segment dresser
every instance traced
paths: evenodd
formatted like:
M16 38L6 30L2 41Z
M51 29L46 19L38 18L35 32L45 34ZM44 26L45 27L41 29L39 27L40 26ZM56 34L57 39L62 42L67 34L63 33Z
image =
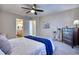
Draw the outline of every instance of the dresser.
M79 28L63 28L62 31L62 41L67 44L71 46L72 48L77 45L79 45Z

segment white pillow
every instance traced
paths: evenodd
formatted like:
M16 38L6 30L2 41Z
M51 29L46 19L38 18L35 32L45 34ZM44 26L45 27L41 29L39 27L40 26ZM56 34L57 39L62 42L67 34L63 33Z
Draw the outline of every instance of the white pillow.
M0 55L5 55L5 54L0 48Z
M11 48L10 44L8 40L5 36L0 34L0 49L6 54L10 54L11 52Z

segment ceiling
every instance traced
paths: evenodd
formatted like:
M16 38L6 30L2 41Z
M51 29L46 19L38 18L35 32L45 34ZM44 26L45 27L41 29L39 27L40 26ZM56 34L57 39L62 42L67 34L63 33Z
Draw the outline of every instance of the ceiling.
M37 8L42 9L45 11L43 12L38 12L38 15L37 16L43 16L50 13L54 13L67 10L79 7L79 5L77 4L37 4ZM35 16L37 15L31 14L33 13L26 14L26 11L29 11L27 10L25 10L20 7L26 6L24 7L31 7L28 5L33 5L31 4L27 5L29 4L1 4L0 7L1 10L4 11L13 13L18 14L24 16L32 16L30 17Z

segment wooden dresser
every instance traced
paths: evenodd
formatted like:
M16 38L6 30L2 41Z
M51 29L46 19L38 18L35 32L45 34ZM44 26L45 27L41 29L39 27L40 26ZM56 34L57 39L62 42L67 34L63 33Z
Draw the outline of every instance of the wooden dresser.
M77 45L79 45L79 28L63 28L62 31L62 41L67 44L71 46L72 46L72 48Z

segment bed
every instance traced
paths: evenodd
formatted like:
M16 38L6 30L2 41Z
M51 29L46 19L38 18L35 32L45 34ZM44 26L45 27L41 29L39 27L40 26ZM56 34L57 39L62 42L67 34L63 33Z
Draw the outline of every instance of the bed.
M46 48L44 44L43 43L32 40L31 40L27 38L24 37L20 38L16 38L9 40L10 43L12 48L12 52L11 55L46 55ZM55 49L54 44L52 42L53 50L54 52Z
M4 53L6 51L12 50L7 54L12 55L53 55L51 54L47 54L47 49L45 48L47 48L45 44L41 42L33 40L29 38L23 37L19 38L17 38L9 39L8 41L11 47L11 49L4 49ZM55 48L53 43L50 39L50 42L53 44L51 46L53 47L52 51L54 52ZM48 49L50 48L49 46ZM7 48L6 46L5 48ZM6 44L5 43L5 45L6 45ZM50 52L50 51L49 50L49 52Z
M11 55L35 55L42 54L46 54L46 53L45 49L44 44L36 42L37 41L30 40L27 38L21 37L23 38L16 38L9 40L10 43L12 48L12 52Z

